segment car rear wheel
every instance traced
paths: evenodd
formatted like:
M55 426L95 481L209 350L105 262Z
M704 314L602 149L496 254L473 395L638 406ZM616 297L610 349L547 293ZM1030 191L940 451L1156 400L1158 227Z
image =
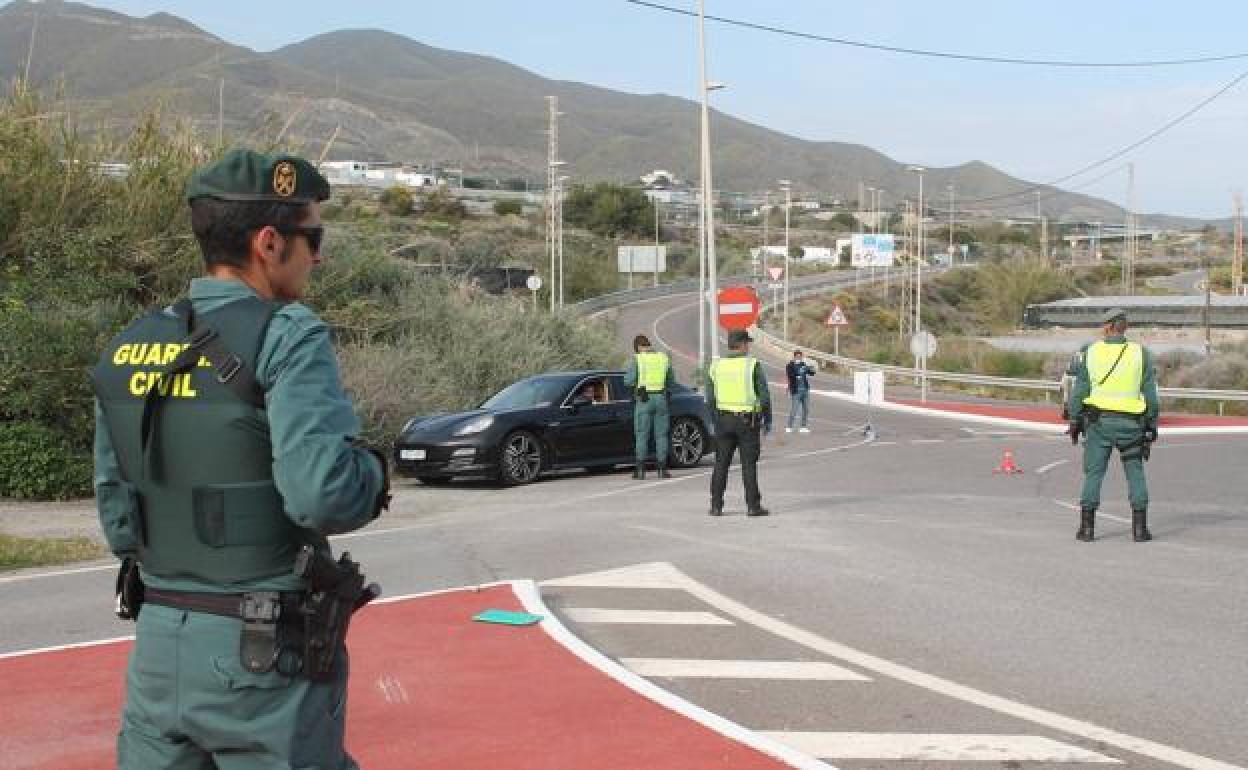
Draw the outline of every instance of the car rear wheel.
M509 486L530 483L539 476L543 463L543 452L540 442L535 435L526 431L517 431L507 436L504 440L499 462L499 478L502 483Z
M697 419L689 417L680 417L673 423L670 435L670 451L671 463L673 467L686 468L698 465L705 452L706 432L702 425Z

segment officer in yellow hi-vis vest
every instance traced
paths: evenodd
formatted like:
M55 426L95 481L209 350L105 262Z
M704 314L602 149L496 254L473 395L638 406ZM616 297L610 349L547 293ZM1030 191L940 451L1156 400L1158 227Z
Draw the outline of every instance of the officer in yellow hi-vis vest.
M1128 323L1126 312L1117 307L1102 316L1104 339L1084 347L1068 405L1071 422L1068 433L1076 444L1080 433L1086 434L1083 465L1085 477L1080 501L1081 517L1076 539L1087 542L1094 540L1094 522L1102 484L1110 457L1115 447L1119 451L1127 480L1129 501L1132 509L1133 540L1143 542L1153 539L1147 527L1148 495L1143 464L1157 435L1156 426L1159 410L1155 371L1151 352L1140 344L1128 341L1125 336Z
M666 353L652 351L649 339L641 333L634 338L635 355L625 375L625 385L634 392L634 406L633 419L635 439L635 467L633 478L645 479L645 464L652 433L654 438L657 471L659 478L671 478L667 468L670 439L670 426L669 399L670 391L675 382L669 358Z
M748 516L766 516L770 512L762 506L757 479L757 463L760 453L760 428L771 432L772 412L768 386L760 362L748 355L749 335L744 331L732 331L728 337L729 351L726 356L713 362L710 368L706 392L708 408L716 423L716 460L711 483L710 516L723 515L723 497L732 456L739 446L741 453L741 464Z

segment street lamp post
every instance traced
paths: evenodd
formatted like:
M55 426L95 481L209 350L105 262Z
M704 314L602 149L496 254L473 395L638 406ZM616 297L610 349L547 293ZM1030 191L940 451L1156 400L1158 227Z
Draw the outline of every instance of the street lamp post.
M921 166L911 165L906 169L917 174L919 182L916 225L916 237L917 241L916 256L914 329L916 337L923 334L921 318L921 295L922 287L921 276L923 260L924 242L924 214L923 181L926 168ZM920 371L921 387L921 401L925 402L927 395L927 379L926 375L927 355L916 355L917 367Z
M658 265L660 244L660 219L659 202L657 194L651 199L655 210L655 251L653 257L653 285L657 287L659 283L659 269Z
M712 359L718 358L718 335L714 330L718 322L717 269L715 250L714 211L711 199L713 188L711 166L708 95L710 91L722 88L723 84L708 81L706 75L705 20L704 6L706 0L699 0L699 44L701 111L701 189L699 305L699 364L704 370L707 365L706 342L709 304L711 333L710 338L710 355Z
M953 241L955 209L955 190L954 185L951 181L947 186L950 204L949 209L949 221L948 244L949 263L952 267L955 261L954 256L954 245Z
M558 263L558 283L559 305L561 310L564 305L564 242L563 233L564 229L563 208L564 184L570 177L562 175L557 178L557 193L556 197L557 213L557 241Z
M556 282L558 253L558 235L560 215L558 189L559 185L558 176L558 169L567 162L552 159L548 164L547 198L547 236L550 261L550 284L549 288L550 296L550 311L554 314L557 304L557 286Z

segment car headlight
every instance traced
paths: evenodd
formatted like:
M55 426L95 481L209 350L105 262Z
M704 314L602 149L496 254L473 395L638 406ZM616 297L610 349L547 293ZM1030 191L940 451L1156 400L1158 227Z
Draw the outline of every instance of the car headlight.
M453 431L453 435L458 436L468 435L478 433L483 431L492 425L494 418L492 415L482 415L464 422Z

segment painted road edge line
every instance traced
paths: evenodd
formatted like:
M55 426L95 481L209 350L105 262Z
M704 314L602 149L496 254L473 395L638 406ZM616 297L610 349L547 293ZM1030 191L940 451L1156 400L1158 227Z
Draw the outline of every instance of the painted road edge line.
M536 583L527 581L512 581L513 590L527 611L544 617L539 624L546 633L586 663L639 694L726 737L800 770L836 770L835 766L821 761L702 708L672 693L633 673L587 644L563 625L545 604Z
M868 654L771 617L718 593L668 564L673 572L673 579L687 591L723 613L780 637L867 670L934 692L1065 733L1194 770L1246 770L1241 767L1163 744L1112 730L1087 722L995 695Z

